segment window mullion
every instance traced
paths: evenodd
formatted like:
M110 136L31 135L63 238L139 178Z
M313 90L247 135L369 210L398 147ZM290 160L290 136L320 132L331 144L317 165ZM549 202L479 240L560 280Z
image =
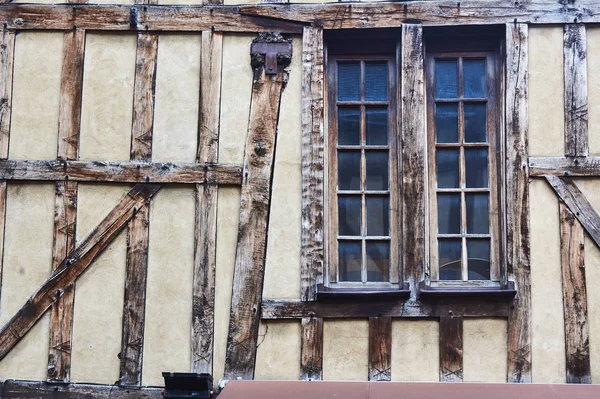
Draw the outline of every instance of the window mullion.
M360 124L361 158L361 188L362 192L361 199L361 233L362 237L361 244L362 257L361 268L361 282L367 282L367 268L366 264L367 260L366 249L366 241L364 238L367 234L367 223L366 200L365 194L366 190L366 155L365 151L366 139L365 104L364 106L365 96L365 62L361 60L360 77L360 93L362 105L361 106Z

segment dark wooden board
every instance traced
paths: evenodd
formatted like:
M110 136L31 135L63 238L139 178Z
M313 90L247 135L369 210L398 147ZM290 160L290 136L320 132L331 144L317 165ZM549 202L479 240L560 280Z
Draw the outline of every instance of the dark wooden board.
M323 379L323 318L317 318L307 317L301 319L301 353L300 376L300 380L309 381L319 381Z
M79 399L100 398L123 399L159 399L163 397L162 393L162 388L154 387L130 388L124 388L114 385L80 384L53 384L37 381L9 380L0 383L0 387L3 393L3 398L53 399Z
M369 381L391 381L391 367L392 345L392 319L389 317L371 317L369 320L369 361L368 365L369 373Z
M439 359L440 363L439 372L440 382L463 382L463 318L459 316L444 316L440 317L439 330Z

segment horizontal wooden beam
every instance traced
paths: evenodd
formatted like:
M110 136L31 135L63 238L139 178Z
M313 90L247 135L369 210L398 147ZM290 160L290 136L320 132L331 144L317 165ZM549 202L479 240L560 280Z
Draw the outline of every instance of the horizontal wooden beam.
M157 163L130 161L126 162L96 162L74 161L23 161L7 160L0 162L0 180L54 181L63 180L91 182L139 183L143 182L189 184L200 184L204 183L230 185L241 185L242 179L242 165L226 164L179 163Z
M358 318L381 317L404 318L427 318L451 315L469 317L507 317L510 302L502 301L484 301L480 299L464 300L454 299L447 303L443 302L419 303L395 299L378 299L373 301L365 300L333 300L325 302L313 301L306 302L300 301L288 301L268 300L262 301L262 319L294 319L315 317L328 319L341 318Z
M543 177L546 175L550 175L570 177L596 177L600 176L600 157L529 157L529 176L534 177Z
M8 4L0 6L0 22L5 23L7 28L23 30L38 29L71 30L75 28L88 30L137 31L202 31L211 30L215 31L246 32L277 31L283 33L302 34L303 24L269 18L241 15L237 6L206 6L106 5L73 4L57 5L24 5Z
M112 399L137 399L162 398L162 388L154 387L130 388L122 388L114 385L80 384L54 384L38 381L7 380L0 383L0 388L3 393L2 398L20 398L43 399L49 398L58 399L78 399L92 397L109 397Z
M316 24L326 29L396 27L407 22L425 25L461 25L518 23L548 24L581 22L585 23L600 22L600 3L596 0L578 0L574 2L539 0L529 0L525 2L514 2L503 0L478 0L462 2L451 0L424 0L420 1L402 1L390 3L334 3L315 5L311 4L271 5L249 5L240 7L240 14L267 17Z

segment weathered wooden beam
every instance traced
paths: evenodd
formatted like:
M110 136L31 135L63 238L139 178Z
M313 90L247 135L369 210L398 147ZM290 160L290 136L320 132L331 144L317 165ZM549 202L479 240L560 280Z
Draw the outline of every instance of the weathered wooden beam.
M510 303L505 301L486 301L479 298L475 298L468 300L454 298L446 302L416 303L408 301L395 299L379 299L367 302L363 299L350 299L326 301L287 301L269 300L263 301L261 318L266 320L315 318L332 319L381 317L402 318L432 318L446 316L451 313L456 316L473 317L507 317Z
M317 284L323 283L324 249L324 76L323 29L316 27L305 27L303 35L302 62L302 218L301 253L301 299L306 300L315 300Z
M587 309L587 297L584 258L585 235L581 223L577 221L574 215L562 201L559 205L560 219L561 259L563 295L563 303L565 322L566 374L567 383L591 383L591 367L590 360L588 314Z
M440 317L439 330L439 362L440 360L439 374L440 382L463 382L463 318L459 316L444 316Z
M584 24L565 24L564 29L564 93L565 99L564 103L565 111L564 136L565 155L575 157L588 155L588 96L586 28Z
M563 1L531 0L524 2L509 2L502 0L474 0L466 2L459 2L447 0L430 0L412 1L408 0L389 3L360 3L342 4L338 3L314 5L310 4L294 4L285 6L275 5L245 5L240 7L240 12L245 15L260 16L316 24L326 29L371 28L397 27L405 23L413 23L417 21L424 25L466 25L518 23L540 24L581 22L588 23L600 21L600 4L595 0L578 0L567 4Z
M307 317L301 319L301 353L300 376L300 380L309 381L319 381L323 379L323 318L317 318Z
M38 181L50 181L65 180L85 182L139 183L143 182L187 184L201 184L205 182L211 184L242 185L242 165L220 164L176 163L117 162L54 161L24 161L6 160L0 162L0 179L11 180Z
M249 125L244 162L238 235L233 281L230 317L225 366L225 378L234 379L253 379L263 286L268 223L271 197L271 189L280 102L288 73L280 65L276 74L267 75L264 57L262 63L255 57L253 63L254 73ZM265 38L262 34L259 38L265 41L279 40L278 35L271 35Z
M191 339L191 371L199 373L213 373L214 312L215 302L215 287L218 187L214 185L196 185L196 211L194 265L192 334ZM197 162L217 162L220 125L220 112L221 90L223 34L208 31L202 33L202 55L201 60L199 133Z
M54 384L38 381L9 380L0 383L0 388L3 393L3 398L56 399L75 399L94 398L129 399L159 399L163 397L162 392L162 388L155 387L125 388L113 385L87 384L80 384L76 383L66 384Z
M64 32L63 61L61 79L61 88L59 110L59 124L57 154L58 160L77 160L79 151L79 136L81 117L85 32L80 30ZM51 382L70 382L70 377L74 300L76 287L72 284L65 289L63 294L52 307L51 314L47 380ZM52 270L56 270L60 265L63 259L74 249L76 240L77 197L78 187L77 182L65 181L56 183L54 232L52 260Z
M545 178L560 199L567 205L569 209L575 216L583 226L597 246L600 248L600 215L571 179L554 176L546 176Z
M101 5L75 4L53 5L34 4L23 5L11 4L0 7L0 21L6 24L7 28L21 30L39 29L50 30L72 30L74 26L83 30L144 31L204 31L209 30L229 32L253 32L272 31L301 34L304 24L261 17L240 15L238 6L149 5Z
M424 171L426 170L425 154L426 148L426 126L423 45L422 25L410 24L403 24L402 29L402 40L401 73L402 77L401 94L402 105L400 126L401 130L402 166L402 223L402 238L404 279L410 281L411 299L416 299L419 284L423 277L425 262L425 247L426 239L425 230L426 188Z
M59 267L50 276L26 302L21 308L2 328L0 332L0 361L4 358L53 304L63 295L65 289L71 285L88 267L99 254L105 249L145 203L151 199L159 190L162 186L158 184L136 184L127 194L111 211L81 242L61 263Z
M507 199L506 203L507 259L507 272L509 279L515 283L517 294L514 305L510 310L508 329L508 382L519 383L531 382L531 300L529 206L529 181L527 165L528 157L528 25L511 23L506 25L506 138L507 147L506 178Z
M392 319L389 317L371 317L369 320L369 361L368 365L369 373L369 381L391 381L391 365L392 343Z
M547 175L552 175L570 177L600 177L600 157L585 157L581 158L573 157L529 157L529 173L530 177L543 177Z

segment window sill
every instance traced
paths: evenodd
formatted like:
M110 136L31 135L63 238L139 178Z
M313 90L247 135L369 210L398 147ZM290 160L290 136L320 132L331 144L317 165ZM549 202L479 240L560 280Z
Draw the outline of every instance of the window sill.
M408 283L404 283L401 288L335 288L327 287L322 284L317 285L317 300L329 300L358 299L368 300L377 298L402 299L408 299L410 295L410 291Z
M515 289L513 282L508 282L507 288L492 287L468 286L446 287L431 287L421 281L419 288L421 296L425 299L430 298L434 299L457 298L473 298L471 297L490 299L511 301L514 298L517 292Z

